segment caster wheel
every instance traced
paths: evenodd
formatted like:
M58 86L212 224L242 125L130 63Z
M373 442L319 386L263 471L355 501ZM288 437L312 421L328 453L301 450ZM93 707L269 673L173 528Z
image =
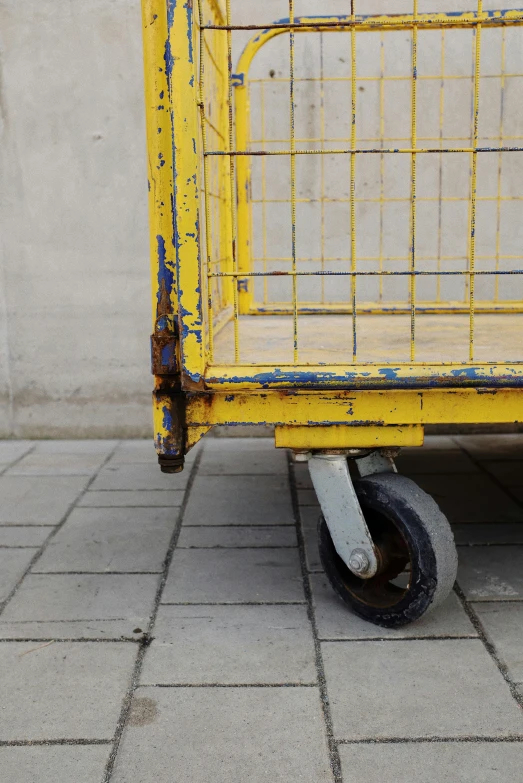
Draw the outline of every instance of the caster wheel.
M392 473L384 473L365 477L353 483L378 555L378 572L372 577L365 580L353 574L336 552L325 519L320 517L318 529L320 557L327 577L336 593L359 616L377 625L393 628L409 624L443 602L451 591L455 581L457 568L457 555L453 535L447 520L433 499L408 478Z

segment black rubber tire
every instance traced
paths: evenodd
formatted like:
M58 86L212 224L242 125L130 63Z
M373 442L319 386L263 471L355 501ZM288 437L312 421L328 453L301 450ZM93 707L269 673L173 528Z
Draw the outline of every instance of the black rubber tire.
M357 495L371 534L380 554L380 569L376 576L365 580L354 575L336 552L325 519L320 517L318 528L320 557L327 577L338 596L359 616L377 625L392 628L403 626L413 622L443 602L452 590L457 573L457 554L453 536L449 523L433 499L410 479L392 472L368 476L354 482ZM410 577L407 588L394 585L393 580L406 566L410 560Z

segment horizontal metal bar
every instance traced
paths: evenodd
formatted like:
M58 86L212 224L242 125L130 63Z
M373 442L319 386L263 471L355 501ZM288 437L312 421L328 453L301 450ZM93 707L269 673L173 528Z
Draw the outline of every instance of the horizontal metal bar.
M472 362L430 364L419 362L392 363L332 364L325 365L289 364L267 365L260 364L212 365L206 369L205 382L208 389L283 389L287 388L310 389L326 388L341 389L387 389L392 390L409 389L421 389L433 387L483 387L489 390L512 387L523 388L523 362L512 362L504 364L493 362L476 363ZM523 398L519 398L520 413L519 418L510 421L523 420ZM384 407L388 407L388 403L384 401Z
M430 74L423 75L418 73L417 78L418 81L434 81L441 82L447 80L463 80L472 81L474 77L474 73L466 74L438 74L434 75ZM367 75L369 76L358 75L355 77L357 82L364 81L377 81L375 82L399 81L412 82L412 74L408 75ZM319 76L317 77L295 77L295 83L311 83L344 82L351 83L351 76ZM289 77L265 77L263 78L253 78L249 79L249 84L260 84L283 83L288 84L290 80ZM501 74L481 74L479 79L494 79L521 78L523 73L505 73Z
M411 197L361 197L355 199L355 203L375 203L379 204L398 203L411 203ZM468 203L471 197L447 196L421 197L417 196L417 202L436 203L464 202ZM346 203L350 203L350 198L341 198L319 197L317 198L297 198L295 203L308 203L312 204L331 203L337 204ZM502 202L523 201L523 196L494 196L478 196L476 201L493 202L497 203ZM251 204L286 204L290 203L290 199L252 199Z
M409 256L358 256L358 261L365 262L409 262ZM468 256L464 254L453 256L442 255L441 257L431 256L417 256L417 262L440 261L468 261ZM311 256L309 257L298 257L296 261L303 262L341 262L345 263L351 261L350 257L329 257L331 256L317 257ZM523 254L516 255L498 254L493 253L489 255L476 255L476 259L481 260L489 260L497 262L499 260L514 260L521 261L523 258ZM252 260L258 262L290 262L292 258L281 256L262 256L258 257L254 256ZM214 261L210 263L219 263Z
M436 299L431 301L418 300L416 304L416 315L420 317L424 315L469 315L470 311L469 299L455 302L444 301ZM352 315L353 309L349 302L305 302L301 301L298 306L298 315ZM403 315L410 314L411 310L410 304L406 301L398 302L361 302L356 305L357 315ZM487 314L523 314L523 301L476 301L475 307L476 313ZM254 302L248 314L252 316L291 315L293 311L288 303L282 302L260 303Z
M422 426L417 424L395 425L375 425L350 426L346 425L315 426L276 425L275 438L276 448L307 449L330 449L404 447L423 446L424 431Z
M353 28L362 30L379 29L398 30L415 28L419 29L470 28L479 25L483 27L493 27L523 24L523 11L516 10L502 11L495 10L481 13L461 12L445 14L391 15L357 16L353 19L349 16L308 18L298 18L293 22L287 19L270 24L255 24L241 25L227 24L223 25L209 24L201 26L203 30L242 31L260 31L265 32L276 31L313 32L349 30Z
M314 150L277 150L273 151L267 150L255 150L251 151L241 150L220 151L214 150L204 152L206 156L217 156L234 157L243 156L252 157L275 156L308 155L354 155L377 154L417 154L484 153L523 152L523 147L515 146L490 147L432 148L378 148L364 149L360 148L354 149Z
M375 424L388 425L450 423L498 423L523 421L523 403L520 389L506 389L487 393L482 389L448 389L428 388L420 390L344 391L324 389L320 391L278 390L216 390L213 394L191 395L187 402L187 426L197 426L219 424L265 423L286 426L292 421L296 426L333 425L371 426Z
M467 276L471 275L480 276L515 275L523 275L523 269L516 270L487 270L437 271L423 271L419 270L399 271L354 271L350 270L336 271L317 271L305 272L290 270L291 271L261 272L208 272L207 277L212 278L227 277L238 278L297 277L391 277L402 276L406 277L419 276L431 276L435 277L454 276Z

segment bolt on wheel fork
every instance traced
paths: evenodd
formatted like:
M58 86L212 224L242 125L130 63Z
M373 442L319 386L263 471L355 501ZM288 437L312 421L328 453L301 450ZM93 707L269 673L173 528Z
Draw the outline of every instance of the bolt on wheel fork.
M336 551L352 573L366 580L377 574L378 560L376 550L358 500L348 468L348 456L358 459L358 468L361 476L396 471L392 456L385 451L370 451L353 450L347 451L309 453L300 455L300 462L307 458L312 482L315 490Z

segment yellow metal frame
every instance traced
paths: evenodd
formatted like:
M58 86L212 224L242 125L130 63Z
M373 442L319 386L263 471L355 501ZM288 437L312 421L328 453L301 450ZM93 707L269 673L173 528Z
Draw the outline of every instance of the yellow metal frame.
M477 14L419 14L415 0L411 15L301 19L294 17L293 0L289 0L290 19L265 27L232 25L230 0L142 0L143 13L153 304L154 426L157 450L162 458L176 462L212 425L264 423L277 425L277 445L298 448L333 448L420 444L425 423L523 422L523 408L518 387L523 385L523 364L474 363L474 314L485 306L474 301L475 262L476 170L478 153L479 69L482 29L523 24L523 10L485 12L479 0ZM293 290L294 363L286 366L241 364L238 343L239 314L253 312L251 224L248 71L254 56L268 40L285 33L290 37L292 91L294 78L294 34L346 30L351 38L353 128L355 111L355 37L361 31L413 30L412 131L408 145L391 151L412 157L410 307L412 338L410 364L358 364L354 340L353 364L317 366L299 364L297 318L308 309L296 297L298 270L295 237L290 261ZM459 148L472 156L470 227L469 307L463 310L470 315L470 363L431 365L415 362L414 339L416 305L415 245L416 211L416 156L441 149L419 148L416 124L416 41L418 29L474 28L476 34L473 144ZM351 157L351 276L353 324L359 312L387 312L386 308L356 301L355 235L355 155L370 151L358 149L354 130L348 148L336 151ZM217 96L219 110L213 131L223 142L208 148L204 57L218 73L226 74L227 91ZM235 329L235 364L218 366L213 361L213 335L232 318ZM209 205L211 180L222 189L214 220L221 226L218 269L207 248L214 230ZM297 202L295 156L319 152L298 149L292 132L289 149L269 154L290 156L293 221ZM233 31L241 29L255 32L234 73L231 54ZM523 311L521 302L503 303L503 310ZM499 307L491 303L485 311L494 313ZM294 120L294 103L291 97L291 127ZM256 312L284 312L271 307ZM225 306L214 307L216 295ZM218 44L205 43L210 35Z

